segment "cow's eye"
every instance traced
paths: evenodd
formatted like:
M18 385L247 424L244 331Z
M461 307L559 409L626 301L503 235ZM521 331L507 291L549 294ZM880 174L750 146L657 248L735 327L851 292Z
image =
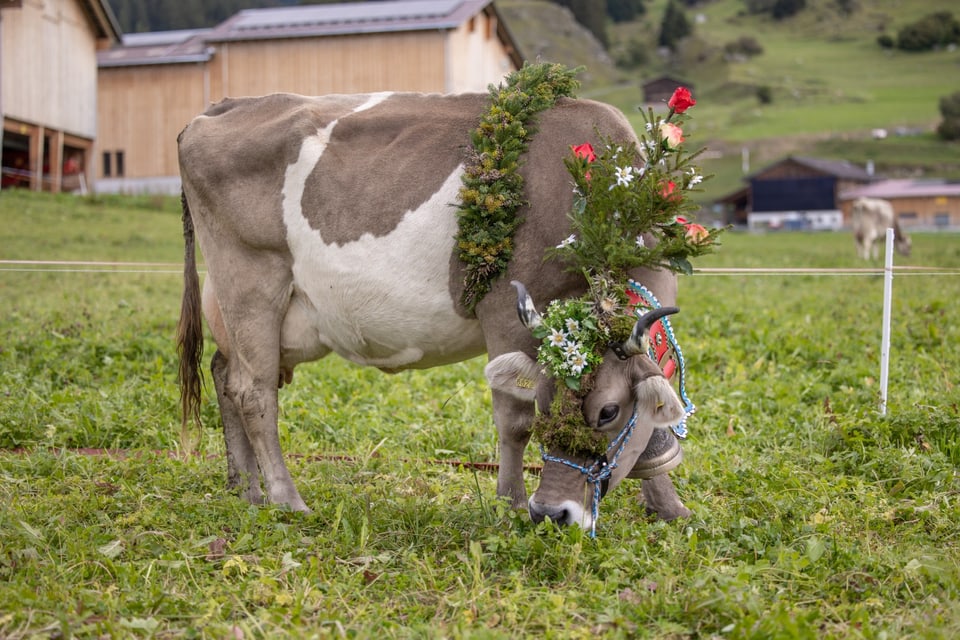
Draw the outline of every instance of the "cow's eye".
M615 404L608 404L601 409L598 419L597 427L602 427L616 419L619 413L619 407Z

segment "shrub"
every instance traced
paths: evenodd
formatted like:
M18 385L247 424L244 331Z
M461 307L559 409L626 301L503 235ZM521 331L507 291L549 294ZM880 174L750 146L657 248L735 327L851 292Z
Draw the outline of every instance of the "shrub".
M895 39L891 36L887 34L882 34L877 37L877 43L881 48L888 49L892 49L895 47L896 43Z
M768 104L772 103L773 96L771 87L767 85L762 85L756 88L756 96L758 100L761 104Z
M762 54L764 50L762 46L756 38L752 36L741 36L736 40L728 42L724 46L724 52L728 57L737 56L751 57Z
M906 25L897 33L897 47L906 51L926 51L939 47L960 42L960 23L950 12L942 11L928 15L913 23Z
M793 16L803 10L806 6L806 0L775 0L771 13L774 19L779 20Z
M943 140L960 140L960 90L948 96L941 97L939 104L940 111L944 120L937 126L937 133Z

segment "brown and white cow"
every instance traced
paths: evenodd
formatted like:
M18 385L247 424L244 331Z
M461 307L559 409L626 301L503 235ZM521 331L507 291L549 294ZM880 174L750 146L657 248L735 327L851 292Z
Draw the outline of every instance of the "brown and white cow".
M894 228L894 241L896 250L903 255L909 256L911 249L911 240L901 229L890 201L876 198L860 197L855 200L852 206L852 227L858 254L862 259L876 259L878 255L878 243L883 245L883 239L888 228Z
M523 477L523 456L537 401L545 408L555 386L535 364L537 342L518 318L513 280L522 281L538 303L585 293L585 279L544 258L544 251L569 235L567 214L572 205L571 181L563 161L574 144L601 139L637 140L627 119L613 107L586 100L563 99L541 115L522 170L528 204L515 239L516 253L507 272L471 314L460 304L463 276L455 245L458 191L472 131L489 105L489 95L376 94L309 97L286 94L223 100L192 121L179 136L179 156L184 196L185 286L178 337L184 418L200 415L201 306L217 346L211 365L225 433L229 485L254 504L266 501L308 511L283 460L277 433L278 388L291 381L295 365L334 353L354 362L390 372L457 362L486 352L501 453L497 492L518 508L528 506ZM647 510L667 519L688 515L666 473L682 456L672 432L655 433L683 417L682 403L647 355L621 360L609 353L598 373L598 385L582 404L586 422L613 438L637 409L638 425L609 481L610 489L628 475L642 478ZM584 479L574 471L547 463L536 496L539 513L567 523L593 524ZM640 271L631 275L648 287L665 306L676 302L676 276L668 272ZM201 295L195 261L194 232L208 271Z

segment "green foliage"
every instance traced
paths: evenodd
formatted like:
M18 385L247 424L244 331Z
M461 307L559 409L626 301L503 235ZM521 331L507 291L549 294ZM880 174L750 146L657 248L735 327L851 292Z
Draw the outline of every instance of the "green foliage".
M941 97L939 104L940 112L943 118L937 128L937 132L940 137L945 140L956 140L960 139L960 90L948 96Z
M491 283L505 269L513 255L513 234L523 219L516 214L524 204L523 181L519 171L529 139L535 132L534 118L537 113L552 106L558 97L572 95L579 85L575 78L578 70L551 63L528 64L508 75L504 85L490 87L491 106L471 136L473 148L463 176L459 197L457 244L460 258L465 264L465 288L463 302L471 311L490 289Z
M634 20L646 13L646 6L643 0L606 0L606 13L613 22L626 22Z
M935 48L960 43L960 23L950 11L940 11L926 16L901 28L897 34L897 47L906 51L928 51Z
M658 45L672 50L676 50L678 43L692 33L693 29L682 8L673 0L669 0L666 6L664 14L660 24L658 39Z

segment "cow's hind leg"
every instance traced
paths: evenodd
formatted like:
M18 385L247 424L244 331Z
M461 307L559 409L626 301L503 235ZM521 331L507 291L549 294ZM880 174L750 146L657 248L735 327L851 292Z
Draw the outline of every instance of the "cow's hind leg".
M227 462L227 489L238 491L243 498L254 504L262 504L265 499L260 485L259 470L254 451L244 429L242 419L236 406L226 392L227 359L218 349L211 361L211 370L216 390L223 425Z

